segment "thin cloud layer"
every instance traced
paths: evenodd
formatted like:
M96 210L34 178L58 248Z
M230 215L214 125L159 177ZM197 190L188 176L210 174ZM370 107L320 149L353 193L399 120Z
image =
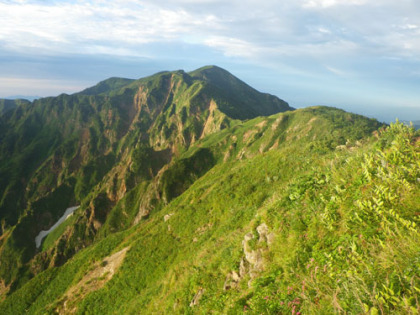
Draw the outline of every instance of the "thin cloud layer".
M366 0L305 0L303 3L303 7L310 8L314 8L318 7L325 8L335 6L345 6L362 5L366 4L370 1Z
M181 41L217 47L228 54L232 54L232 43L239 48L248 43L234 54L250 58L250 51L256 53L256 57L264 57L263 53L282 46L294 46L294 51L305 51L310 56L313 50L306 50L306 45L325 47L341 47L343 42L354 42L354 46L360 46L365 53L376 49L385 54L414 57L420 53L418 15L420 4L414 1L404 0L400 2L363 0L313 0L287 1L280 4L276 1L234 1L226 3L217 0L195 1L185 0L173 1L140 1L122 0L116 1L12 1L0 2L0 16L2 23L0 30L0 39L3 48L22 52L26 49L40 49L39 53L109 53L139 55L137 48L146 43ZM219 40L215 46L215 38L223 38L228 40Z
M279 1L235 0L230 1L214 0L147 0L37 1L0 1L0 56L27 56L47 62L48 58L62 56L108 56L112 58L138 58L169 61L174 60L181 64L175 68L185 65L205 64L217 62L226 65L238 63L282 71L286 75L298 75L309 80L318 76L326 78L335 77L369 82L374 85L390 86L397 80L407 86L407 92L420 82L420 2L416 0L300 0ZM16 75L17 71L3 74L8 77Z

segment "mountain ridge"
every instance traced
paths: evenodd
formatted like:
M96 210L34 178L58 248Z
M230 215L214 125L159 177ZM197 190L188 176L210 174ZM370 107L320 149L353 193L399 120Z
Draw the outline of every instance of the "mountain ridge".
M1 314L110 313L182 314L189 313L330 313L397 312L414 314L419 308L415 287L420 285L415 277L418 257L418 218L415 214L420 193L416 181L420 174L419 133L400 124L384 125L375 120L334 108L319 106L267 114L280 109L291 109L282 101L257 91L219 67L207 66L188 73L181 70L159 73L133 82L112 78L79 93L40 100L7 113L4 126L0 128L0 208L1 212L0 261L0 310ZM39 249L35 249L35 238L39 231L49 229L70 205L80 207L43 240ZM387 300L390 288L395 299ZM264 102L258 114L256 105Z
M78 92L75 94L92 95L106 93L108 93L114 90L118 90L131 83L136 80L118 77L111 77L107 79L102 81L95 85L80 92Z
M186 72L162 72L136 81L112 78L104 81L84 92L40 99L8 111L1 126L0 209L2 222L1 233L9 236L4 243L2 257L9 262L0 267L0 275L8 281L17 276L7 270L10 262L16 259L15 269L24 265L37 252L30 240L41 230L47 230L60 215L59 204L65 209L87 198L92 202L89 216L82 220L88 227L83 233L87 243L91 242L93 237L104 222L109 211L127 191L142 182L147 196L140 207L138 218L147 215L160 201L161 197L156 189L160 189L155 178L173 158L180 155L199 139L235 123L234 119L219 110L218 103L224 96L218 95L215 100L205 81L192 79ZM80 247L69 245L54 258L57 264L71 256ZM22 254L18 254L13 243L17 245Z

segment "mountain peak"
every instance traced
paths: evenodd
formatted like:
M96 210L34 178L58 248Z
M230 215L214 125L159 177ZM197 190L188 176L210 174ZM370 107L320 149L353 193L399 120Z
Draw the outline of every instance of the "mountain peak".
M217 72L226 74L230 74L228 71L218 66L214 65L206 65L190 72L188 73L193 76L194 76L201 73L215 73Z
M224 108L222 104L220 109L232 118L247 119L259 116L265 116L289 110L293 110L295 108L290 107L288 103L272 95L266 93L262 93L253 88L226 70L217 66L212 65L208 66L205 66L189 73L188 74L195 79L203 80L208 84L214 87L223 94L223 97L230 100L234 107Z
M223 83L227 84L227 80L231 81L232 80L243 82L228 71L220 67L213 65L209 65L200 68L188 73L188 74L194 78L199 79L200 79L211 82L212 84L216 84L220 85Z

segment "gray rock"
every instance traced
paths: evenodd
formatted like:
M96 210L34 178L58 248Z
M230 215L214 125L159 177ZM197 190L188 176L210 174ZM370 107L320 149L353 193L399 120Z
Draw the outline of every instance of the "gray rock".
M167 222L170 218L170 217L174 215L173 213L169 214L166 214L164 217L164 222Z
M199 301L201 298L205 290L202 288L200 288L193 298L189 306L192 307L199 305Z

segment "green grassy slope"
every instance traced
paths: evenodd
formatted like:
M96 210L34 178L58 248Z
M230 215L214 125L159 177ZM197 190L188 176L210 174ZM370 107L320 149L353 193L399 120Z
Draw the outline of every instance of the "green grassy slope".
M117 91L124 87L125 86L133 82L135 80L131 79L113 77L100 82L96 85L92 87L88 88L84 90L77 94L88 95L96 95L105 93L107 94L113 91Z
M188 163L180 162L171 168L173 159L181 156L192 146L202 138L238 123L224 108L236 108L236 100L225 96L230 86L216 86L206 78L195 78L182 71L160 73L150 77L137 80L113 78L104 81L93 87L72 95L62 95L24 103L0 116L0 280L6 289L0 291L0 297L20 287L30 278L46 268L61 265L76 252L108 234L128 227L145 217L156 208L163 206L186 189L197 178L210 168L199 166L200 153ZM291 109L275 97L268 98L241 82L242 103L245 107L257 97L261 100L261 111L256 107L248 117L265 115L267 107L276 112ZM62 214L66 208L75 205L81 205L72 221L49 236L40 250L35 248L34 238L42 230L47 230ZM187 179L173 192L176 183L177 165L192 166ZM239 81L225 71L229 79ZM174 170L163 176L168 167ZM216 162L211 159L207 159L211 166ZM284 107L278 107L279 101Z
M14 109L18 106L29 103L29 101L21 99L12 100L6 99L0 99L0 116L1 116L7 112Z
M368 137L379 125L374 121L333 109L322 107L305 109L244 122L202 139L178 158L173 170L194 170L196 157L212 157L213 167L193 180L191 185L181 194L167 186L168 192L178 196L133 227L101 236L92 246L80 251L63 266L43 271L12 294L0 306L0 312L6 314L27 312L32 314L51 313L71 309L79 313L106 314L118 313L135 314L193 314L224 313L274 314L385 313L417 314L419 310L419 241L418 218L420 165L419 134L399 123ZM86 292L80 284L85 274L103 263L103 258L130 246L122 265L111 280L98 290ZM128 195L119 202L130 206ZM79 292L70 297L65 292ZM117 206L116 213L125 209ZM79 285L79 291L71 290Z
M236 119L249 119L262 114L266 116L291 109L285 101L281 100L274 96L266 93L262 94L234 76L225 70L216 66L206 66L189 73L193 78L202 80L209 83L211 86L213 93L219 94L224 101L220 106L221 110L229 116Z

